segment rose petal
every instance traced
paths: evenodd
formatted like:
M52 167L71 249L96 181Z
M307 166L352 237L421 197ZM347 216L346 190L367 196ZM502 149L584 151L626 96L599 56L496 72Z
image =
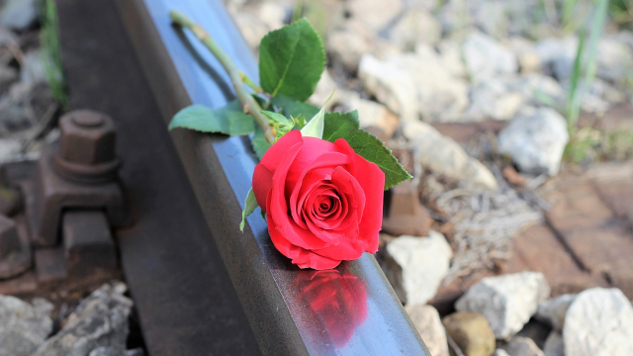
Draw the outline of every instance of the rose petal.
M267 167L271 172L275 173L277 170L280 163L281 158L283 158L291 147L300 142L303 142L302 136L299 130L292 130L283 136L269 148L263 156L260 163Z
M349 155L353 161L353 172L350 172L356 179L365 193L366 201L366 207L359 225L360 229L361 240L365 242L365 251L372 253L377 252L379 241L379 233L382 224L385 174L376 164L367 161L362 156L355 154L345 139L337 139L335 144L340 151Z
M273 174L267 167L262 164L255 165L252 181L252 188L256 198L258 204L264 213L266 212L266 201L268 194L272 187L272 182Z
M288 238L290 242L300 247L309 249L314 248L322 248L328 246L329 244L315 236L309 231L301 228L293 221L288 213L288 205L285 194L285 185L287 173L290 166L294 163L294 159L302 148L303 142L299 142L288 149L286 155L280 160L277 171L273 175L271 192L270 197L267 201L267 214L271 217L275 224L275 229ZM273 228L269 225L269 231Z
M310 166L299 174L295 182L286 182L287 192L291 192L289 203L292 215L296 222L299 218L298 210L302 205L297 202L301 192L301 188L305 185L312 187L321 180L327 179L329 180L332 171L336 166L346 165L351 162L350 158L347 156L338 152L329 152L316 157ZM331 167L332 170L325 170L324 167ZM295 164L291 169L294 173ZM302 151L306 150L305 146Z
M335 268L341 261L322 256L300 247L293 244L284 237L284 235L274 228L275 224L272 218L268 217L269 234L273 243L277 250L285 256L291 259L293 263L297 265L301 268L311 268L319 270Z

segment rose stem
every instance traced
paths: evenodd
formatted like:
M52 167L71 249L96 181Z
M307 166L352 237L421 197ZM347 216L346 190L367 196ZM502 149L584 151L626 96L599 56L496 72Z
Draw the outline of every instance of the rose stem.
M240 75L243 82L246 84L258 94L262 94L264 93L263 89L253 82L244 72L240 71Z
M267 141L272 144L275 142L275 138L268 123L268 119L261 112L261 108L248 91L244 85L242 80L246 77L235 65L229 57L217 44L211 37L199 24L195 23L192 19L178 11L173 10L168 14L174 23L187 28L191 30L196 36L215 56L229 75L238 97L244 106L253 117L262 129ZM248 82L253 83L248 78ZM262 88L256 87L260 90Z

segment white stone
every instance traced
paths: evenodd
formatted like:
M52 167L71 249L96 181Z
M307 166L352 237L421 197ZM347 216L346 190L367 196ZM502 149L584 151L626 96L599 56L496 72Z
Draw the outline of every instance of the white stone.
M389 31L388 35L391 42L397 46L403 51L412 51L417 43L421 43L432 44L438 41L441 37L441 24L428 12L421 9L412 9L407 11L400 17L398 21Z
M543 102L542 96L546 97L548 101L552 102L554 106L562 106L566 98L566 93L561 86L556 80L549 76L538 73L530 73L519 76L508 82L508 90L520 92L526 99L526 103L535 106L542 106L548 104Z
M394 62L405 70L414 81L417 95L419 117L425 121L436 122L461 121L463 113L469 103L467 82L463 79L452 75L446 68L441 58L435 50L429 46L417 45L416 53L411 55L407 54L393 58Z
M578 38L574 36L569 36L564 38L557 38L553 37L544 39L535 43L535 49L540 59L542 70L547 74L555 76L559 81L563 82L567 81L571 72L574 60L577 52L578 44Z
M290 9L286 7L278 1L264 1L256 5L252 12L257 15L262 22L267 25L270 30L274 30L280 28L284 26L284 21L289 14Z
M394 62L387 62L379 60L371 55L364 55L361 59L359 70L359 77L366 91L376 97L378 101L384 104L400 117L403 120L416 120L418 109L416 87L413 80L406 70Z
M539 305L535 318L551 327L555 330L560 330L563 328L565 317L567 310L576 297L576 295L568 294L564 294L544 302Z
M542 273L536 272L523 272L495 277L487 277L471 287L456 303L456 310L461 311L469 311L483 314L488 321L497 339L506 339L518 332L526 324L537 309L539 303L545 300L550 295L550 288Z
M0 164L14 161L21 160L22 156L22 152L23 140L18 139L14 138L0 138Z
M52 331L53 323L49 315L50 310L43 310L36 308L25 302L15 297L0 295L0 356L30 356Z
M564 340L560 331L552 331L546 340L544 345L543 352L545 356L565 356Z
M413 121L404 123L403 128L404 135L414 147L416 160L420 164L430 169L435 172L456 180L461 181L469 185L487 189L496 190L498 187L496 179L489 169L476 159L468 155L459 144L449 137L444 136L431 126L425 123Z
M404 9L404 5L402 0L349 0L345 2L346 11L348 12L352 19L357 19L363 22L372 32L377 33L389 26Z
M560 114L551 108L538 108L524 111L499 133L498 140L498 147L500 152L509 156L518 166L520 171L535 174L546 173L551 176L557 175L565 146L569 139L566 122Z
M524 337L513 337L508 344L503 347L509 355L516 356L544 356L543 351L536 345L532 339Z
M0 16L0 24L3 27L18 31L23 31L35 25L38 21L38 2L35 0L10 0L2 3L3 7Z
M344 90L340 89L335 82L329 73L328 70L324 70L312 96L308 100L308 102L318 107L325 105L327 100L334 92L334 97L332 98L332 102L338 99L338 95L345 95Z
M482 33L474 32L467 36L462 45L463 57L470 76L474 82L488 79L500 75L516 73L518 69L517 57L508 49L504 47L492 38Z
M438 232L430 231L428 237L400 236L389 243L386 248L387 256L385 264L385 273L403 303L408 304L424 304L434 297L443 279L447 273L452 255L452 251L444 236Z
M541 69L540 57L532 42L522 37L513 37L508 39L507 44L508 48L514 53L518 60L521 73L528 73L539 72Z
M351 97L352 98L349 102L350 110L357 110L361 128L365 128L371 126L377 127L383 131L387 137L391 137L397 127L399 122L398 117L385 106L379 103L363 99L356 95Z
M566 356L626 356L633 355L633 309L631 303L619 289L593 288L580 292L567 311L563 331L564 344Z
M505 350L501 349L496 349L493 355L491 356L511 356Z
M439 59L443 66L451 75L462 78L467 78L468 74L462 57L460 44L458 42L450 40L445 40L437 44Z
M414 305L407 305L405 308L410 318L428 349L431 355L436 356L449 356L449 353L446 332L442 323L438 312L433 306L427 305L416 304Z
M453 76L443 67L440 57L430 46L416 46L416 53L408 53L389 57L385 60L379 60L370 55L363 56L359 71L359 76L366 90L389 108L403 120L414 120L419 117L426 121L458 121L468 104L468 85L463 79Z
M513 118L526 100L524 96L518 91L512 91L508 86L506 81L492 77L490 80L479 82L470 88L470 105L464 114L464 119L470 121L474 121L491 118L497 120L509 120Z
M83 356L87 355L97 348L104 347L118 355L123 354L126 348L126 341L128 334L128 318L132 308L133 302L122 294L126 290L123 284L110 285L106 284L95 291L79 305L75 311L67 318L61 331L39 346L33 356Z
M253 52L257 52L258 47L261 40L271 29L261 20L257 16L247 12L239 11L232 14L233 19L240 30L241 33L246 42L253 51Z
M357 72L360 60L363 55L371 52L376 39L374 34L368 31L357 21L349 21L345 27L333 31L328 34L326 45L327 50L331 58L333 63L340 64L347 70L351 72Z

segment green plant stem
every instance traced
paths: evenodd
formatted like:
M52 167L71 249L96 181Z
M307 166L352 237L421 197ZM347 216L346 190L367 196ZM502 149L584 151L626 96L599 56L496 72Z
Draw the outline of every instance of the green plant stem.
M268 142L272 144L275 142L275 135L273 135L271 128L265 115L261 113L261 108L248 91L244 85L242 73L235 65L229 57L202 27L187 16L176 10L172 10L169 14L174 23L187 28L213 53L229 75L238 97L251 116L253 117L262 129L265 137Z
M256 94L260 94L264 93L263 89L253 82L244 72L240 71L240 74L242 81L252 89L254 90Z

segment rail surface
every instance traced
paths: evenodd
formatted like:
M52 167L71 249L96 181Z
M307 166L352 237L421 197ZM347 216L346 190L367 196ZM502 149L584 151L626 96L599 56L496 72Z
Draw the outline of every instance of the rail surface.
M239 232L241 206L249 187L256 160L246 139L199 134L191 131L175 130L171 135L198 202L227 269L261 352L270 355L429 355L427 350L373 256L366 254L359 260L343 264L333 271L319 271L300 270L275 250L268 236L266 225L258 214L251 215L244 233ZM257 78L257 67L253 56L219 0L117 0L117 5L162 114L165 126L176 111L192 103L216 107L223 105L234 97L228 77L219 64L191 34L171 25L168 15L169 9L178 9L189 15L206 29L242 70L252 78Z

